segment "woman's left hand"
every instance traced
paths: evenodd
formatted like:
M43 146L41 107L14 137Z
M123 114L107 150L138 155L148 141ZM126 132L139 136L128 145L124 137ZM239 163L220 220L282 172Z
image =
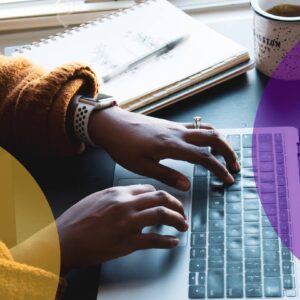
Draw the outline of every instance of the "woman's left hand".
M229 171L238 172L240 168L236 154L230 146L212 126L203 124L200 129L193 129L193 124L182 124L129 112L116 107L94 112L90 118L89 127L89 134L93 142L104 147L114 160L121 165L129 170L144 176L151 177L181 190L188 190L190 186L188 178L182 174L161 164L160 161L168 158L202 165L227 184L233 183L234 179ZM214 155L207 150L208 145L224 158L226 162L226 166L219 162Z

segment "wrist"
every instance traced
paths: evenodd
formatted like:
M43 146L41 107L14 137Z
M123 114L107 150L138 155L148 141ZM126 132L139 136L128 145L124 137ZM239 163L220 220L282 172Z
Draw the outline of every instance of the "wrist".
M89 120L88 129L89 135L94 144L99 146L103 146L104 144L105 139L112 128L114 123L118 121L121 116L124 111L124 110L117 106L112 106L114 107L110 107L103 110L97 110L93 111L91 115Z

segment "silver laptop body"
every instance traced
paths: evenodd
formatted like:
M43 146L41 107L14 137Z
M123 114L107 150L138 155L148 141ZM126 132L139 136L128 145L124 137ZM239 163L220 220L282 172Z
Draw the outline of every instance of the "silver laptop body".
M249 298L253 299L272 298L286 298L299 299L299 260L293 256L274 231L257 195L252 192L255 188L252 167L249 163L251 154L252 129L228 129L220 131L234 144L241 158L242 170L236 181L241 184L240 194L234 187L219 190L210 185L217 179L208 172L206 176L202 168L184 162L167 160L163 163L187 175L193 184L190 192L181 192L156 181L132 173L117 165L115 171L114 186L149 183L160 189L166 190L182 202L189 220L190 228L187 233L178 233L175 229L165 226L144 229L180 237L180 244L175 250L150 250L138 251L125 257L102 264L97 300L108 300L128 299L133 300L176 300L214 298ZM266 196L275 195L275 200L269 205L274 205L281 211L289 214L289 221L297 212L290 207L289 198L298 197L297 191L298 187L287 181L285 185L287 204L279 201L279 193L283 193L281 185L276 181L281 167L276 163L281 161L277 157L284 157L284 178L299 178L298 165L298 131L293 128L281 128L265 128L262 133L273 144L274 185L276 189ZM257 147L257 155L267 157L266 168L270 167L273 159L261 153ZM278 136L282 136L282 152L277 154L277 144ZM287 236L294 236L292 226L287 229L285 224L283 229L287 230ZM277 211L276 216L280 228L281 213Z

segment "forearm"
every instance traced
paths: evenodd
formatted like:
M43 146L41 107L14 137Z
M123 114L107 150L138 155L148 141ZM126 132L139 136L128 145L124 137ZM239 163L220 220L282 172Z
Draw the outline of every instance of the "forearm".
M95 96L97 92L97 81L95 75L88 67L78 64L65 65L48 73L33 65L25 59L8 59L0 56L0 145L10 148L15 148L33 151L68 154L77 153L83 150L83 144L78 140L70 138L66 128L67 116L67 111L73 97L78 93L91 97Z

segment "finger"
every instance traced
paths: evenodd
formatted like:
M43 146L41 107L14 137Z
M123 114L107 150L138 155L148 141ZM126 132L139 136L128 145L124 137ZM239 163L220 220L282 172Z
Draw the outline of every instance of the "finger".
M138 184L134 185L126 186L119 187L126 189L126 191L133 195L139 195L145 193L154 192L156 190L155 187L149 184Z
M208 123L201 123L200 125L200 129L215 129L214 126ZM188 129L195 129L194 124L195 123L183 123L183 127L184 126Z
M184 209L182 204L180 201L170 194L164 191L160 190L160 191L151 192L140 195L132 202L133 206L139 211L159 206L163 206L172 210L176 211L186 218L184 213Z
M134 243L136 246L136 250L149 249L153 248L156 249L170 249L176 247L179 243L179 239L175 237L171 236L167 236L159 235L154 233L151 233L147 234L142 234L138 235L136 239L135 238Z
M211 154L207 148L199 147L186 143L179 146L176 152L172 152L169 157L178 160L184 160L189 162L193 164L199 164L203 166L213 173L221 180L227 184L231 184L235 181L233 177L225 166L217 160L215 156Z
M189 143L198 146L209 146L213 148L216 152L223 156L230 170L239 171L240 167L238 161L237 156L234 151L228 143L222 137L216 130L197 130L189 130L186 134L185 140Z
M182 215L175 211L170 209L163 206L155 207L143 210L137 213L133 216L132 225L133 223L136 230L141 230L145 227L159 225L165 225L173 227L177 229L178 231L183 232L188 229L188 225Z
M190 183L188 178L182 174L170 168L160 164L158 162L147 160L145 160L142 166L143 170L143 175L153 178L166 184L174 187L181 190L185 191L189 190L190 186Z

